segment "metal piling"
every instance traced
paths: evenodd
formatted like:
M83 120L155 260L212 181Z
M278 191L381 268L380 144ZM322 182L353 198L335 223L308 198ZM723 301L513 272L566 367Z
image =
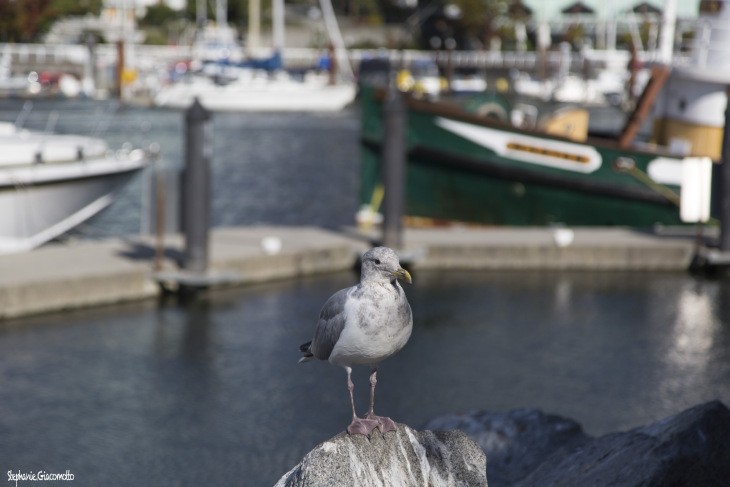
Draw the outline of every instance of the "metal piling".
M208 265L209 232L210 226L210 190L211 186L210 167L210 148L212 144L209 125L211 113L201 105L197 97L193 103L186 111L185 118L186 125L185 130L186 141L185 166L182 176L182 225L185 243L182 267L187 271L202 274L207 271Z
M384 106L384 139L382 156L384 193L383 208L383 245L393 248L401 248L403 241L403 227L402 218L404 213L405 203L406 140L406 126L407 110L402 93L391 83Z
M725 128L723 133L722 148L722 162L717 173L720 179L719 183L720 195L719 207L720 229L719 250L722 252L730 252L730 128L730 102L725 110ZM730 86L728 86L725 91L729 100L730 98Z

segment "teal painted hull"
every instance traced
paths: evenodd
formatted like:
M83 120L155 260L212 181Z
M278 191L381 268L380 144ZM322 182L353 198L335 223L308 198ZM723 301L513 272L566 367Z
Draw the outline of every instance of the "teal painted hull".
M609 141L592 140L582 143L530 131L524 131L478 118L459 110L428 102L408 100L407 132L406 214L410 216L493 225L546 225L555 224L595 226L610 225L632 226L681 225L678 204L680 159L671 155L623 149ZM382 182L381 154L383 137L382 106L374 90L365 88L362 93L362 139L361 204L370 204L376 187ZM647 175L655 173L660 175L654 181Z

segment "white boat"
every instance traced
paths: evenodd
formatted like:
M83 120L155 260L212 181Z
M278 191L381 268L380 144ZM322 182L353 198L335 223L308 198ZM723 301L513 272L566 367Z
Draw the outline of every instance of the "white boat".
M146 152L140 149L112 151L103 139L73 135L57 135L18 129L12 123L0 123L0 253L12 253L30 250L64 233L93 216L112 202L115 192L148 163L149 159Z
M162 87L155 96L153 102L155 106L183 109L189 107L196 97L205 108L215 111L330 112L341 110L355 100L357 88L340 30L330 0L320 0L320 7L329 37L334 48L328 64L341 70L340 76L323 70L311 70L300 76L293 76L282 68L280 52L284 44L284 0L273 0L272 5L273 14L272 27L274 35L273 56L269 59L238 62L240 47L234 44L235 37L228 28L215 30L224 33L225 41L217 59L203 56L193 60L190 64L202 64L203 68L183 76L180 80ZM218 2L218 26L227 26L223 4ZM250 34L249 47L256 47L255 35ZM210 52L210 48L196 51Z
M300 80L293 78L283 71L271 73L261 70L242 68L237 71L233 81L224 84L218 83L214 78L202 74L189 76L160 90L154 100L155 106L181 109L189 107L197 97L205 108L216 111L292 111L339 111L352 102L356 95L355 83L337 84L329 84L329 77L325 74L308 73Z
M613 73L603 70L596 79L586 79L580 76L569 74L557 79L547 79L541 80L533 78L529 74L517 72L513 78L513 86L516 93L525 96L540 99L544 101L555 101L563 103L578 103L584 105L620 105L625 89L627 75L623 73Z
M31 82L27 76L12 75L11 62L11 55L7 46L0 55L0 96L4 97L15 96L25 96L30 92L31 86Z

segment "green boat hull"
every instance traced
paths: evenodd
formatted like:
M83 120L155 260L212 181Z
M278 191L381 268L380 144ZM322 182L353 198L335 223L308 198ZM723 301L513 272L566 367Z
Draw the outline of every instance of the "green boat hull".
M681 225L678 206L679 183L651 181L649 165L661 160L664 166L681 163L680 159L669 155L621 148L609 141L591 140L581 143L532 131L524 131L429 102L408 100L406 155L407 160L405 212L410 216L493 225L547 225L594 226L613 225L628 226ZM383 100L374 89L364 88L361 94L362 123L361 204L370 204L376 189L382 182Z

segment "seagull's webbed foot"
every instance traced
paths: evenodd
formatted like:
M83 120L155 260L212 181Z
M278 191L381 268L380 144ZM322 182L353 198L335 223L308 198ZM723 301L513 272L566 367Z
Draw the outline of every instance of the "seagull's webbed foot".
M366 416L366 420L372 420L377 422L377 427L380 429L381 433L385 433L389 431L393 431L397 430L397 426L395 422L390 418L381 416L377 416L369 412Z
M372 431L376 428L380 426L379 422L377 420L366 418L353 418L352 422L347 426L347 432L352 435L356 434L360 434L364 435L369 436Z

